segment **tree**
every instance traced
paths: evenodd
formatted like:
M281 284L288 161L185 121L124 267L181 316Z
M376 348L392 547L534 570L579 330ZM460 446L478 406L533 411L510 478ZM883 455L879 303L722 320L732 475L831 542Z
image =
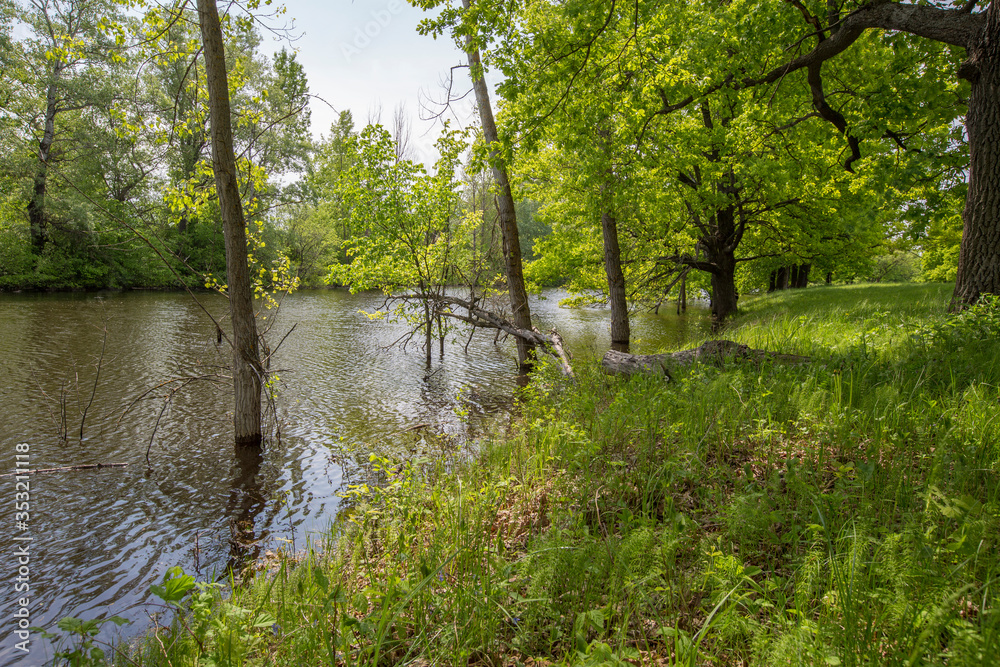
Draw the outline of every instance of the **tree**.
M210 107L213 165L225 237L228 292L233 331L234 426L237 447L259 447L262 443L261 389L263 370L260 360L251 282L247 260L246 224L240 194L232 133L229 89L222 32L215 0L198 0L197 4L204 51L205 67Z
M30 196L26 206L33 251L40 254L49 238L49 217L46 207L50 163L54 160L53 148L57 135L57 118L63 113L84 109L96 104L95 94L102 89L103 65L108 62L108 50L112 42L105 33L106 22L117 19L115 5L105 0L31 0L19 17L32 28L35 36L30 57L44 69L36 81L43 100L36 139L36 162Z
M422 164L399 158L393 136L380 125L369 125L349 143L356 155L338 182L338 196L351 220L350 227L365 231L344 241L351 263L330 266L330 281L351 286L352 290L376 289L401 303L395 314L415 324L424 334L426 359L429 366L432 356L432 339L435 323L443 344L444 329L439 305L448 285L467 283L473 255L469 242L470 232L478 224L478 216L462 216L458 176L461 154L465 147L462 134L445 128L436 145L440 154L432 174L427 174Z
M952 309L961 308L976 301L981 294L1000 294L1000 4L990 0L982 11L977 11L978 0L964 0L960 2L867 2L829 3L824 10L812 13L801 7L807 30L818 42L813 49L757 77L745 77L743 84L749 86L780 82L794 72L806 70L808 84L822 116L838 128L848 141L854 159L861 158L860 142L843 116L824 105L821 73L824 63L840 58L872 30L896 31L965 50L967 57L958 69L958 77L969 82L968 111L965 122L969 151L968 191L963 212L963 230Z
M503 92L507 134L518 138L521 152L530 149L565 163L566 151L578 156L562 169L590 173L590 185L581 186L582 178L557 176L554 180L576 182L576 197L608 187L607 168L592 156L601 132L614 131L614 165L618 231L628 236L634 253L628 264L653 293L658 282L664 292L694 268L711 277L713 314L720 323L737 309L737 268L765 258L796 257L802 265L834 246L872 253L878 244L871 242L906 199L897 194L922 182L929 189L947 177L940 156L962 150L951 128L957 96L951 91L925 92L916 99L929 108L918 122L890 113L866 131L866 141L874 148L864 175L837 168L842 142L831 119L839 117L829 101L834 94L885 108L886 91L857 81L876 72L911 72L911 78L932 77L948 68L949 54L908 49L890 41L868 43L837 71L838 90L828 96L787 86L778 95L748 85L733 73L751 71L763 57L777 57L760 44L787 29L762 11L747 17L744 5L661 2L630 6L612 2L521 2L513 15L490 24L505 36L495 56L506 76ZM566 192L553 200L566 202ZM866 215L884 208L887 214Z
M436 20L426 20L421 25L421 32L437 35L450 28L458 46L466 53L484 140L488 164L492 172L497 192L498 221L502 234L507 283L513 322L519 329L531 330L530 308L524 282L521 253L515 206L505 157L497 130L480 50L484 37L477 32L478 5L474 6L472 0L462 0L463 12L444 11ZM517 338L518 357L521 374L525 375L530 371L534 350L531 343L522 338ZM411 4L428 10L441 5L443 0L410 0Z

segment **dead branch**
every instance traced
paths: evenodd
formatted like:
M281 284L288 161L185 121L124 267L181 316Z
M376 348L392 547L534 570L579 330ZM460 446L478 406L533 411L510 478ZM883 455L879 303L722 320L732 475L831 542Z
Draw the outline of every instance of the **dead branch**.
M69 471L126 467L129 463L99 463L95 464L85 464L53 468L25 470L20 470L13 472L0 474L0 477L6 477L18 475L37 474Z
M530 330L519 328L508 320L478 305L479 298L466 299L438 294L418 293L395 297L399 300L410 300L430 302L434 305L435 312L442 316L465 322L475 327L497 329L538 347L560 361L562 372L569 377L574 377L569 359L562 347L562 339L556 330L551 330L549 334L543 334L536 327ZM451 307L457 307L466 310L467 316L454 311Z
M96 365L96 372L90 398L82 413L79 434L81 444L84 437L84 427L87 414L93 403L95 398L105 354L108 334L108 319L106 310L102 301L103 336L101 352Z

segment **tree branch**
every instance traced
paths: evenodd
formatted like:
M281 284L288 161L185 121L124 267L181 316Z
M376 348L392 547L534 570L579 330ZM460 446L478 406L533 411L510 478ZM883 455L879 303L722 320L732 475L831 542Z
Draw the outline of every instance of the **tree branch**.
M982 14L973 14L960 10L945 10L930 6L888 2L873 2L849 14L841 23L838 30L808 53L772 70L760 78L745 78L742 83L746 87L773 82L792 72L832 58L846 50L868 29L875 28L905 32L956 46L967 47L983 25L984 19Z

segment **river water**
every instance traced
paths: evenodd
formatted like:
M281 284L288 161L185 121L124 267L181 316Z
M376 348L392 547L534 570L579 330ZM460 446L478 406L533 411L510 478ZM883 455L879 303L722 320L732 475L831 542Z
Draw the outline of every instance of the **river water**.
M299 549L327 531L338 510L344 483L362 474L369 452L385 449L415 456L431 454L425 432L468 438L484 420L503 418L516 382L513 343L495 345L492 333L479 331L465 350L465 337L447 342L443 360L436 349L429 371L418 340L403 349L391 344L406 332L404 325L371 320L361 312L377 310L381 298L335 291L300 292L286 299L269 335L272 346L295 325L273 358L280 379L277 408L281 437L270 441L261 460L234 461L231 427L231 389L211 379L228 364L228 351L215 343L215 326L186 293L121 293L0 296L0 473L14 470L18 459L34 470L91 464L126 463L125 467L68 470L30 475L30 514L22 527L15 515L15 478L0 476L0 580L4 589L0 665L39 665L51 660L52 647L32 633L29 655L15 649L18 598L29 597L30 626L49 627L65 615L93 618L116 614L132 621L122 636L131 636L149 624L149 588L173 564L207 579L231 563L253 559L281 547ZM531 302L539 329L558 328L575 357L602 353L609 345L607 309L560 309L558 291L548 291ZM633 315L632 327L635 352L656 352L707 332L707 311L696 306L682 317L672 312ZM199 297L210 312L221 318L227 306L220 297L204 294ZM26 578L17 560L26 547L29 553Z

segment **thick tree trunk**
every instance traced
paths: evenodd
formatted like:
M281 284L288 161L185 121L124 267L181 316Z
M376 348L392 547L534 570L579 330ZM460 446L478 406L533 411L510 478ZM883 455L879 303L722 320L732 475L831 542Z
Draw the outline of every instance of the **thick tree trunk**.
M33 251L36 255L41 254L48 238L48 229L44 206L47 184L47 163L40 161L37 167L34 179L32 196L27 207L27 213L29 222L31 246Z
M215 0L197 0L210 107L213 165L222 218L226 253L228 291L233 329L233 369L235 402L234 425L237 446L260 446L262 442L261 384L263 371L260 361L247 254L245 221L238 185L236 164L232 137L230 105L223 39Z
M716 226L714 238L702 242L712 268L711 273L712 299L711 306L713 327L718 327L732 315L736 313L738 296L735 283L736 259L735 261L736 231L734 207L730 206L718 211L715 216Z
M512 313L512 322L520 329L531 329L531 319L528 298L523 277L521 252L515 207L507 171L497 146L498 135L478 49L471 48L472 40L467 38L467 54L485 141L490 147L489 160L494 180L498 189L497 203L499 223L503 240L503 246L509 295ZM520 372L523 376L530 372L534 355L534 345L518 337L517 346ZM463 7L468 12L471 7L471 0L463 0Z
M724 251L714 258L714 263L718 270L711 273L712 297L712 315L714 326L719 326L727 319L737 312L737 304L738 296L735 284L735 273L736 263L733 251Z
M994 0L986 10L985 23L975 42L969 49L969 58L959 70L960 75L972 83L966 122L970 157L967 199L963 215L963 234L960 249L956 286L951 305L952 310L959 309L974 302L983 294L1000 294L1000 2Z
M53 79L47 88L46 106L43 135L38 147L38 162L34 178L32 196L27 207L32 247L36 255L41 253L48 238L48 223L45 210L45 199L47 188L48 163L54 138L54 121L58 111L57 84L64 66L58 62L53 69L52 75Z
M608 212L604 212L601 218L601 222L604 245L604 261L609 289L609 302L611 313L611 348L623 352L628 352L630 341L630 327L626 296L625 280L621 265L621 257L616 218Z

